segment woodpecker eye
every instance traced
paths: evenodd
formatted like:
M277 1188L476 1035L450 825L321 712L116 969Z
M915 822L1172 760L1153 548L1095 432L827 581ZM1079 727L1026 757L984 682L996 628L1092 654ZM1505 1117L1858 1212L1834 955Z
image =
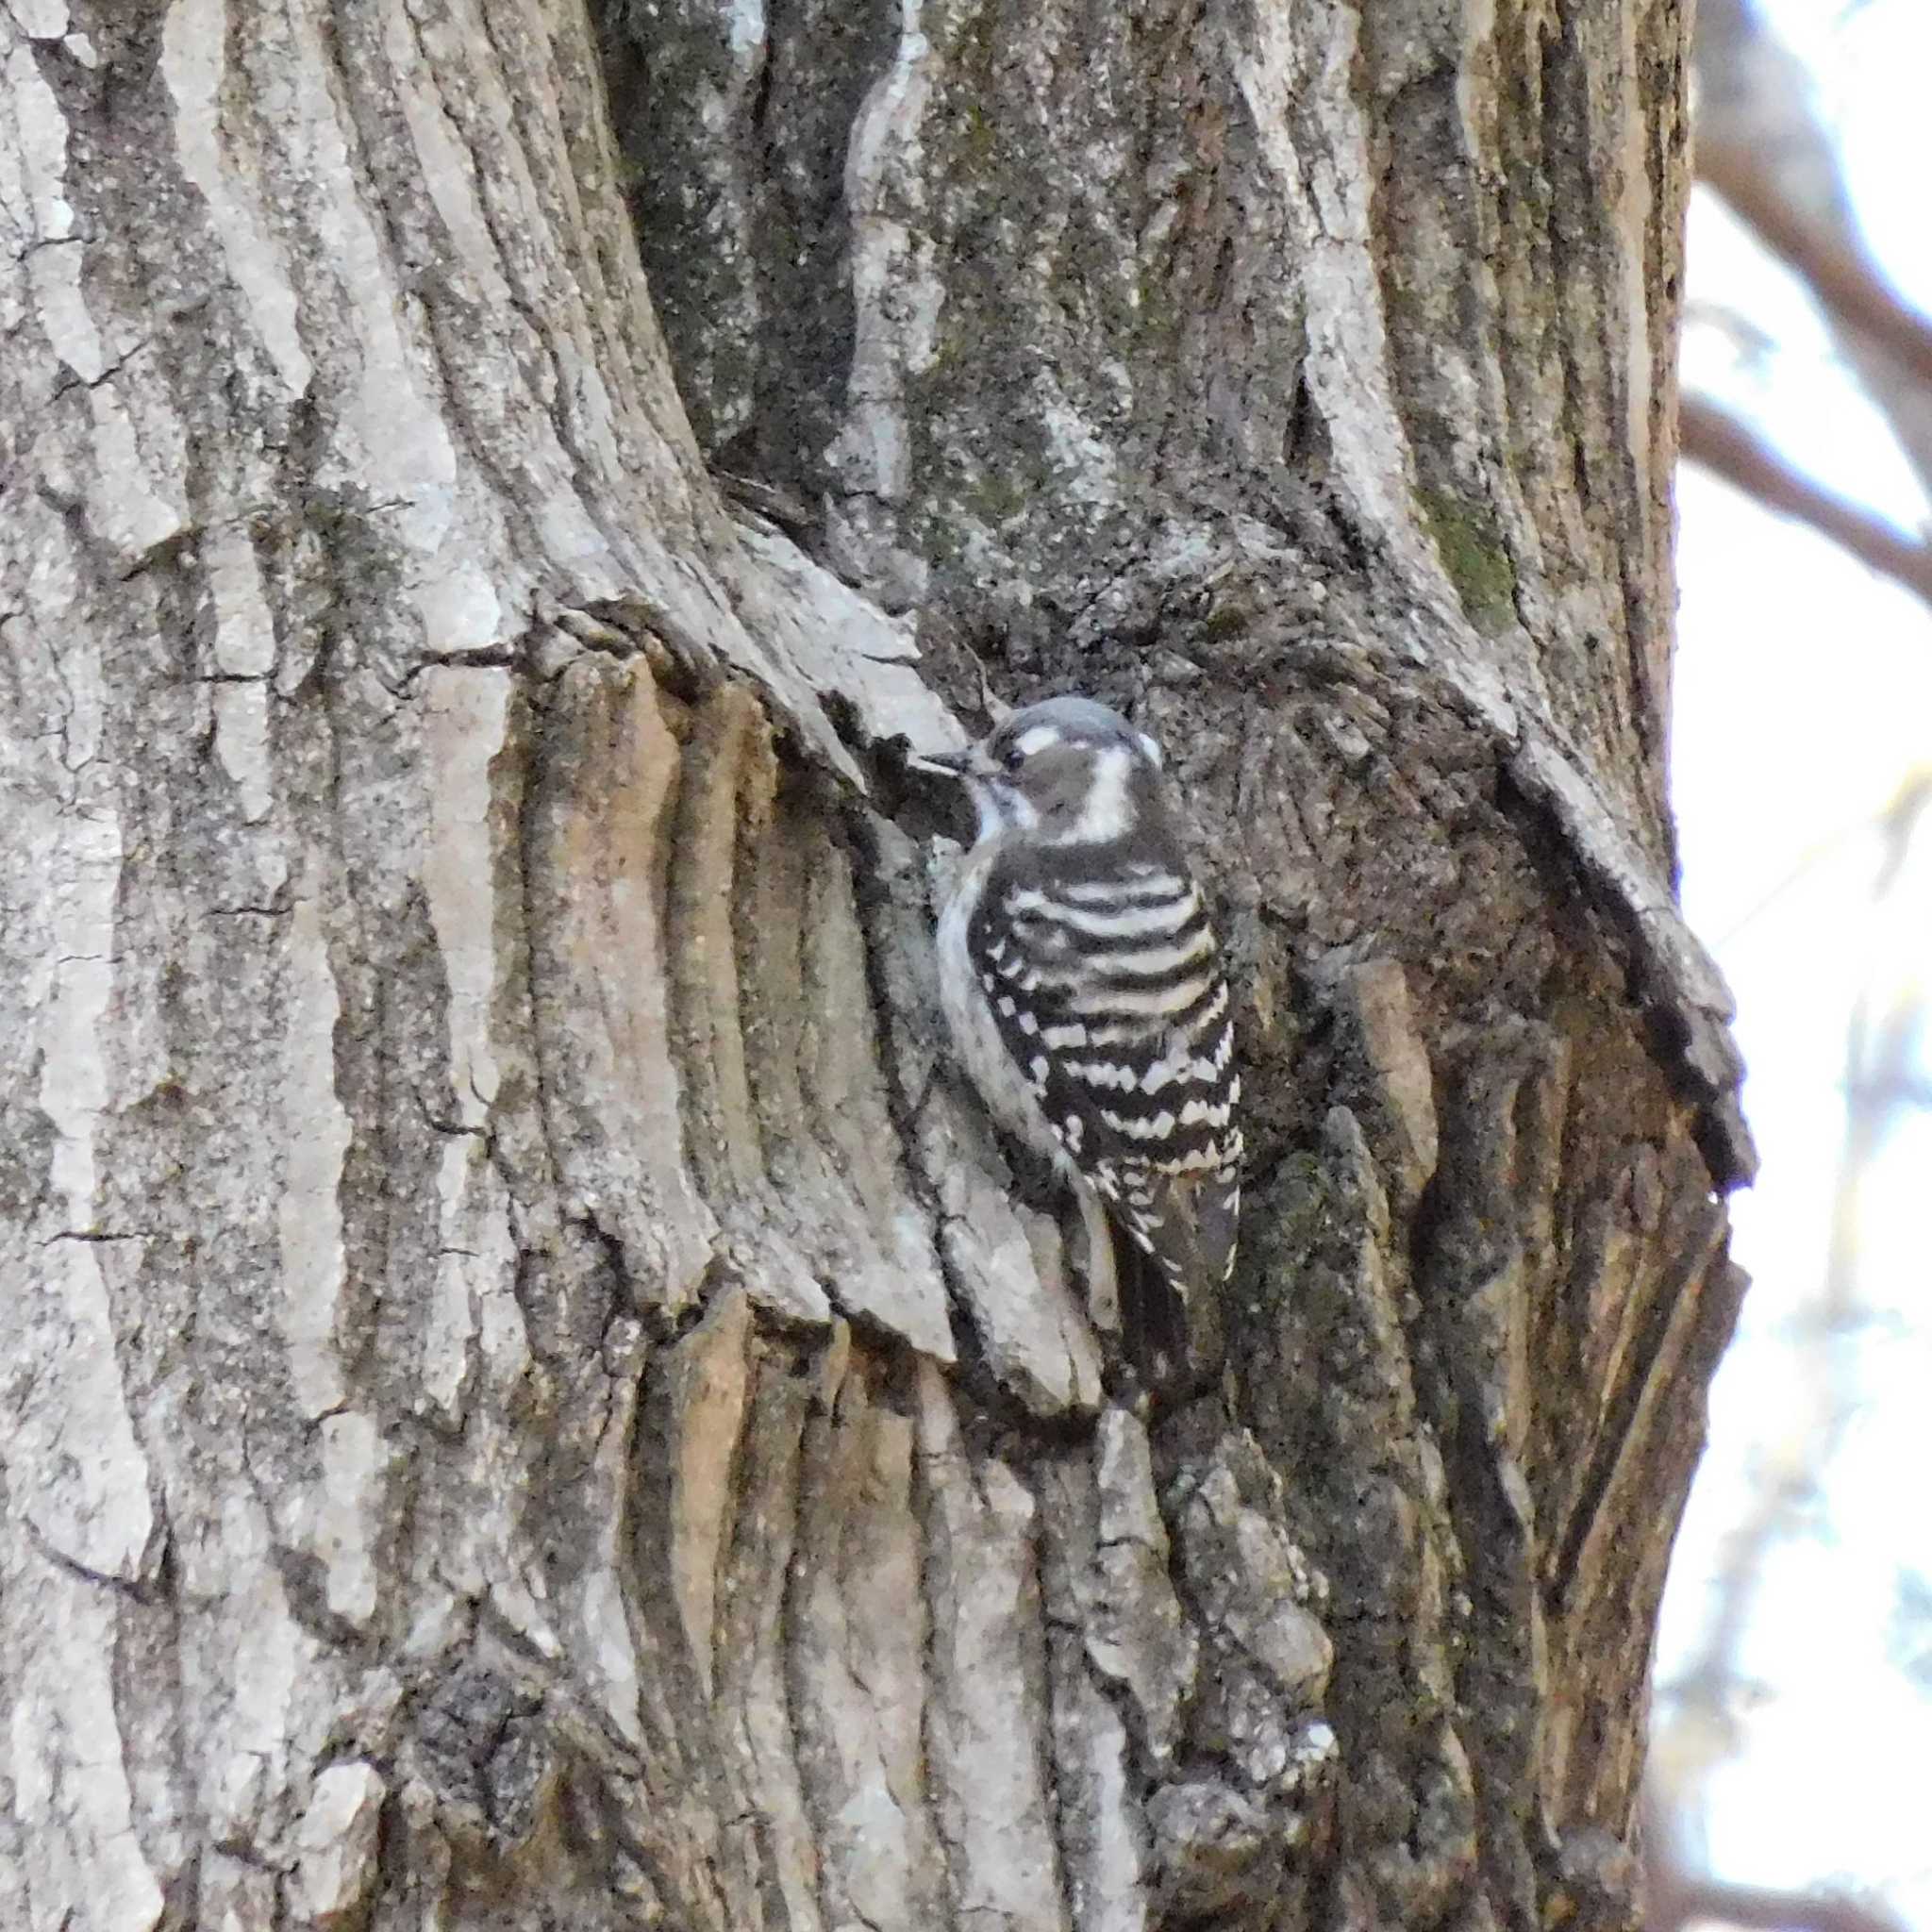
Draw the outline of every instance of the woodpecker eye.
M1026 754L1019 742L1015 741L1007 748L1002 760L1006 769L1016 772L1025 761Z

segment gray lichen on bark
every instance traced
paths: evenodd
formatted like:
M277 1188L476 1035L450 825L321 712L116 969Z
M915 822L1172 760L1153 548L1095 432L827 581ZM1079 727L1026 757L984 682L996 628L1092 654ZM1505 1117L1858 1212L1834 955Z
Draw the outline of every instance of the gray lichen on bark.
M1259 6L790 8L555 4L110 9L36 0L0 28L7 516L0 523L0 1245L13 1312L0 1381L0 1918L25 1925L1067 1926L1618 1924L1632 1901L1574 1885L1578 1850L1629 1833L1656 1591L1737 1291L1715 1196L1746 1166L1720 985L1674 910L1662 780L1683 53L1675 8ZM939 820L898 752L957 742L982 661L1008 697L1072 684L1127 705L1167 742L1238 972L1255 1153L1243 1259L1220 1310L1226 1374L1150 1424L1114 1406L1051 1202L1010 1170L941 1052L925 934Z

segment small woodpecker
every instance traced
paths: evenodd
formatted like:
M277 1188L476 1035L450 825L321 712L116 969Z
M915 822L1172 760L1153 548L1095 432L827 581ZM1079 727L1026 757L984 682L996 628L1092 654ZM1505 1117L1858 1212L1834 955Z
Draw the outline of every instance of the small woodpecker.
M1217 939L1176 836L1158 745L1106 705L1064 695L1014 711L976 746L924 761L965 783L977 813L977 839L961 862L938 925L938 954L943 1010L961 1062L995 1120L1060 1173L1080 1203L1096 1291L1117 1278L1123 1342L1145 1386L1167 1386L1189 1363L1189 1308L1226 1279L1235 1253L1242 1149L1232 1019ZM1129 1239L1117 1275L1109 1223Z

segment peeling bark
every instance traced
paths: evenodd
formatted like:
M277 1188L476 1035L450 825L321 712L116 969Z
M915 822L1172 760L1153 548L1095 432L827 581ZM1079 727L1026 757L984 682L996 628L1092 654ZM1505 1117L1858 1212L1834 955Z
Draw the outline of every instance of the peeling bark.
M505 0L119 9L33 0L0 27L6 509L0 521L1 1084L0 1919L27 1927L1181 1928L1634 1924L1630 1838L1656 1598L1738 1292L1719 1196L1748 1169L1722 985L1674 911L1663 775L1685 46L1679 9L1205 5L793 8ZM1256 1150L1241 1264L1219 1310L1226 1373L1179 1410L1119 1410L1053 1198L1000 1147L941 1053L927 927L949 834L902 754L957 743L983 669L1008 698L1073 685L1126 705L1167 742L1232 949Z

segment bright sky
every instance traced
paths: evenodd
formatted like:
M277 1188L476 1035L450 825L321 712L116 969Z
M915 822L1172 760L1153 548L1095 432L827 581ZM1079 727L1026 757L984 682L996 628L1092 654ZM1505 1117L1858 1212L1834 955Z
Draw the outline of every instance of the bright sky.
M1673 1572L1657 1676L1665 1685L1701 1634L1723 1540L1757 1491L1757 1473L1804 1442L1806 1420L1841 1378L1861 1403L1824 1481L1813 1528L1781 1546L1767 1566L1738 1665L1758 1690L1743 1706L1739 1753L1709 1780L1703 1848L1717 1874L1751 1884L1880 1890L1911 1925L1932 1932L1932 1674L1917 1687L1896 1660L1901 1575L1932 1576L1932 1107L1905 1114L1873 1165L1861 1203L1857 1325L1833 1343L1804 1319L1822 1284L1844 1123L1841 1093L1848 1014L1861 992L1874 1011L1924 992L1932 954L1932 812L1887 899L1874 902L1881 849L1873 824L1914 771L1932 771L1932 613L1821 541L1689 469L1680 485L1682 585L1673 767L1690 912L1731 979L1750 1073L1745 1098L1765 1162L1757 1190L1734 1199L1738 1257L1756 1278L1740 1336L1714 1390L1711 1442ZM1686 349L1686 379L1746 416L1819 479L1910 528L1932 525L1932 513L1883 423L1836 360L1809 301L1703 196L1691 225L1691 301L1749 317L1777 346L1746 359L1718 328L1693 329ZM1932 6L1922 0L1759 0L1812 75L1868 236L1902 294L1932 312L1932 126L1924 103L1932 66ZM1921 1031L1918 1072L1932 1083L1932 1041ZM1932 1653L1931 1616L1917 1626L1922 1657Z

